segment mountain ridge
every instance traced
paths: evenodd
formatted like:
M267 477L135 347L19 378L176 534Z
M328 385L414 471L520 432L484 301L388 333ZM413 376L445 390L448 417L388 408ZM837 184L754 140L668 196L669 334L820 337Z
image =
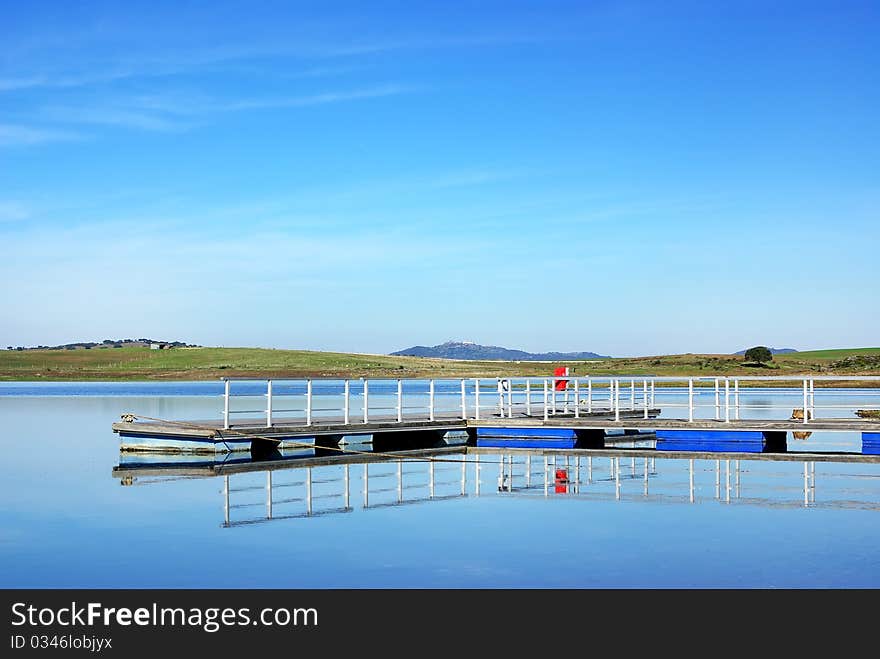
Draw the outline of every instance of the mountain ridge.
M606 359L611 357L588 351L578 352L558 352L554 351L539 353L535 353L498 346L489 346L468 342L449 341L435 346L414 346L395 352L390 353L391 356L406 356L451 359L468 360L527 361L555 361L601 359Z

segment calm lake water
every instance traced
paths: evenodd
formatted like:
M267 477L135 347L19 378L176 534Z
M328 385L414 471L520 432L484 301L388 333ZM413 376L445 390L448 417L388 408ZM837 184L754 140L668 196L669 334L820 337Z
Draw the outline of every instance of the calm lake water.
M805 471L803 461L781 462L694 460L693 473L688 460L621 457L617 466L610 458L557 457L545 467L544 458L482 453L477 488L475 456L446 455L434 462L383 462L368 465L369 499L364 501L364 464L276 470L272 475L272 509L267 509L266 471L221 477L186 477L179 472L134 476L130 484L112 470L145 459L121 456L110 424L126 412L171 419L218 418L218 383L98 383L94 384L0 383L0 418L3 422L5 457L0 468L0 586L9 587L877 587L880 582L880 465L819 462ZM790 450L859 451L858 434L816 433L806 441L789 441ZM798 407L798 394L765 391L749 394L769 409ZM861 403L866 393L841 391L839 401ZM556 486L555 469L565 469L569 483Z

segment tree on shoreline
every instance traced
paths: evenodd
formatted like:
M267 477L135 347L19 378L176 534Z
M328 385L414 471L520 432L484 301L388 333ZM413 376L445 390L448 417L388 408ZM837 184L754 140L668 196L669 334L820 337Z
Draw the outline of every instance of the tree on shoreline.
M749 362L765 363L773 360L773 355L769 348L762 346L756 346L745 351L744 356L744 361Z

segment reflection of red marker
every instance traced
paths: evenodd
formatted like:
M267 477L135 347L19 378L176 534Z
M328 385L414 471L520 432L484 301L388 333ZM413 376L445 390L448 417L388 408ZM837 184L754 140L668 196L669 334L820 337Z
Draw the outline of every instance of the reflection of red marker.
M566 391L568 384L568 380L562 379L554 379L554 387L556 391ZM554 376L569 376L569 367L556 367L554 371Z
M556 469L555 474L555 493L567 493L568 489L567 488L568 483L567 470L565 469Z

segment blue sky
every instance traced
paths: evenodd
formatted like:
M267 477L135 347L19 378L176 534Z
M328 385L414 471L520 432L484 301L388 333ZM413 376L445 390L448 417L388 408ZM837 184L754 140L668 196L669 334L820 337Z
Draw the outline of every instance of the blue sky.
M206 344L383 352L456 338L533 350L590 350L615 355L732 351L755 344L807 348L878 345L880 204L878 5L870 2L705 2L291 3L3 3L0 43L0 273L4 280L0 343L17 345L146 336Z

